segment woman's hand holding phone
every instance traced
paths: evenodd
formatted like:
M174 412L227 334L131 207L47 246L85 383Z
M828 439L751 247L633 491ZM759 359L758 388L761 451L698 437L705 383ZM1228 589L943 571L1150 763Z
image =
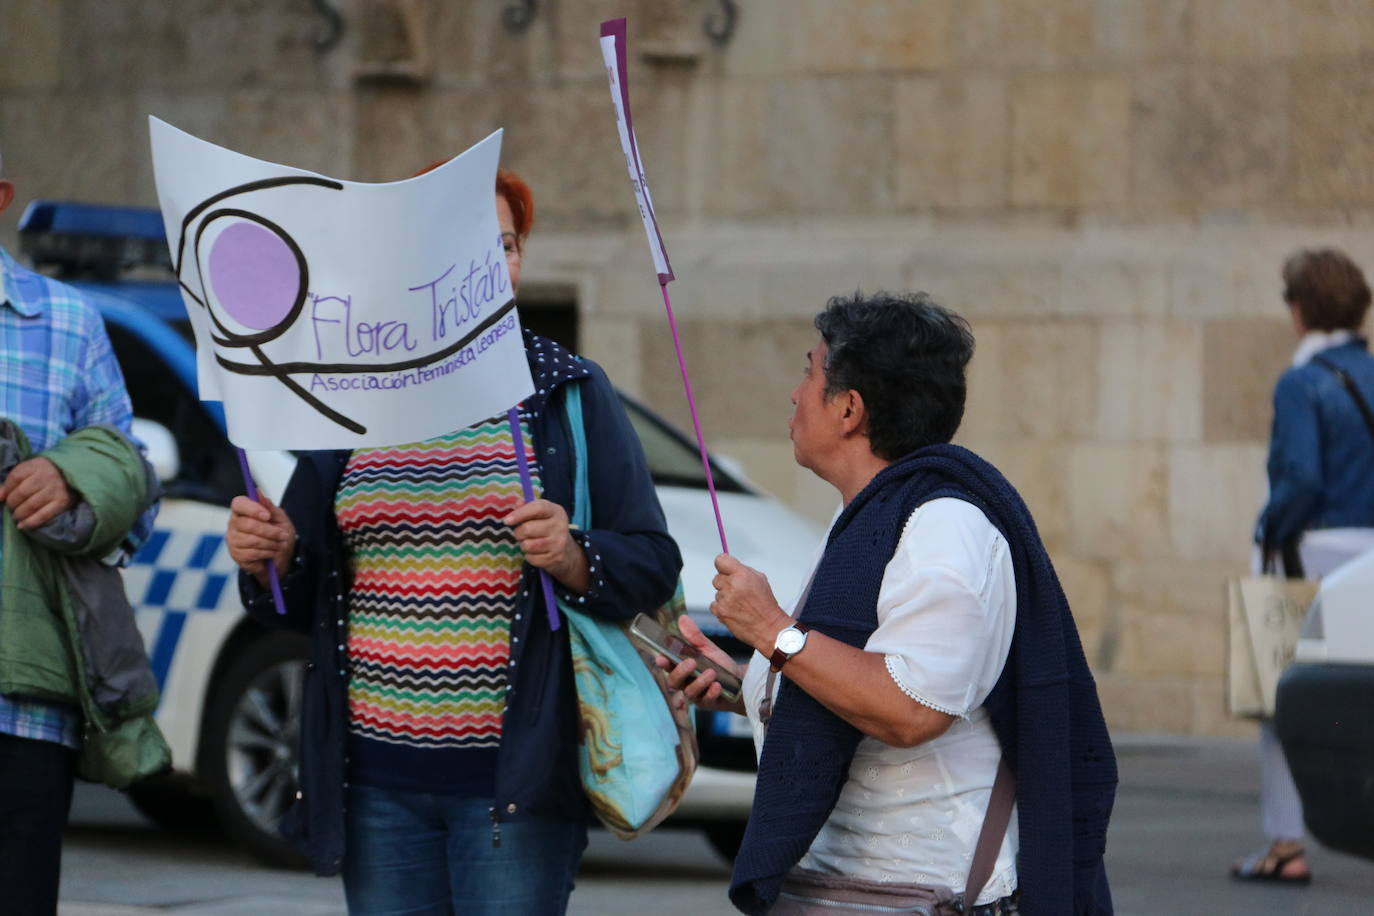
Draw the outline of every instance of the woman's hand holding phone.
M725 711L745 715L742 695L734 700L722 698L722 688L713 669L708 667L698 674L696 660L688 658L674 665L662 654L655 657L656 665L668 671L667 679L670 687L675 691L674 700L684 703L689 702L709 711ZM703 655L743 680L744 670L702 632L690 617L683 615L678 620L678 627L682 638Z

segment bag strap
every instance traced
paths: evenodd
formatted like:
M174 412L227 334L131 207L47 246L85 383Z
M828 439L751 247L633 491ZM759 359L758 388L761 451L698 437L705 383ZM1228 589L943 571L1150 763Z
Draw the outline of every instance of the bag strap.
M1335 374L1349 393L1355 402L1371 435L1374 436L1374 413L1349 374L1334 363L1322 356L1313 356L1311 361L1317 363Z
M574 456L574 479L573 512L570 521L573 526L584 530L591 525L587 458L587 447L579 382L570 382L563 386L565 394L564 405Z
M991 791L988 808L981 828L963 896L966 909L971 909L990 878L1009 825L1010 816L1016 794L1016 778L1006 760L1003 756L999 761L997 773Z

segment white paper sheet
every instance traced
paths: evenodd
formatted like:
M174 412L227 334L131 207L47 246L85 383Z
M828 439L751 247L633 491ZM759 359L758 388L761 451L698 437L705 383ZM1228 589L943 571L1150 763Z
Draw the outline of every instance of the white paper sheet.
M415 178L380 184L341 181L245 156L198 139L156 118L150 118L154 171L173 262L196 335L201 398L224 401L230 440L244 449L309 449L393 445L431 438L503 412L534 392L495 211L495 176L501 144L500 130L441 167Z

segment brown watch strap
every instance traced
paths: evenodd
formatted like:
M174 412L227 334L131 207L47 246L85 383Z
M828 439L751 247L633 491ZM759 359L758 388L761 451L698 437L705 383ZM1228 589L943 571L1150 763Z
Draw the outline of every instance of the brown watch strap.
M785 663L791 657L778 648L776 646L770 656L770 663L771 667L774 672L780 671ZM809 633L811 629L808 625L804 624L799 621L794 620L789 626L803 633Z

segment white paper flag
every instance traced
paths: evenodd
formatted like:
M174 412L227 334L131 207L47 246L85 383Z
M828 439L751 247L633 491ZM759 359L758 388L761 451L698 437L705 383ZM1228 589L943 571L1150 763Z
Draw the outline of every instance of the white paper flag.
M171 254L196 337L201 398L224 401L230 439L242 448L311 449L390 445L428 439L504 412L533 392L495 208L495 177L502 134L498 131L441 167L415 178L381 185L341 181L253 158L207 143L152 117L150 125L155 176Z

